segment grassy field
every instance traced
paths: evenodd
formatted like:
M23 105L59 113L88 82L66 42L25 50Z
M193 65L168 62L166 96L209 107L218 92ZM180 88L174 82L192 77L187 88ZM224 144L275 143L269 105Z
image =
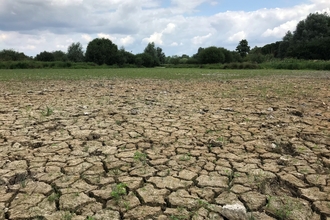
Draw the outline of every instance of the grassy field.
M120 68L116 69L30 69L0 70L0 81L12 81L19 80L17 81L28 80L75 80L98 79L138 79L142 78L151 79L163 79L174 80L178 79L185 80L194 79L217 80L242 79L247 78L269 77L274 76L314 77L330 77L330 71L293 70L266 70L261 69L253 70L230 70L208 69L182 69L160 68L150 68L123 69Z

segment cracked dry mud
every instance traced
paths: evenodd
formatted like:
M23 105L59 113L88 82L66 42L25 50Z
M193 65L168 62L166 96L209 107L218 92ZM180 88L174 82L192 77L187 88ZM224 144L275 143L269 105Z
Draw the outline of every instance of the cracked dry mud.
M135 80L38 81L14 82L0 82L0 219L204 219L330 219L330 82L328 78L269 77L269 78L222 81L195 80L189 81L174 81L139 79Z

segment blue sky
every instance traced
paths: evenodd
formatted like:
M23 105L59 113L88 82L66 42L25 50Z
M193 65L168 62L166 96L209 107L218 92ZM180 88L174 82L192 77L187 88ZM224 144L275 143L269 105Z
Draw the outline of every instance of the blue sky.
M234 50L240 40L247 39L251 47L260 46L280 40L288 30L293 31L299 21L306 18L309 13L330 12L330 0L283 0L271 1L253 0L249 1L243 0L192 0L188 1L176 0L49 0L0 0L0 49L12 49L33 56L43 51L54 51L58 50L67 51L68 46L74 42L79 42L86 48L89 42L95 38L108 38L120 47L124 46L126 50L141 53L149 42L155 42L156 46L161 47L167 56L184 54L193 55L201 47L216 46Z

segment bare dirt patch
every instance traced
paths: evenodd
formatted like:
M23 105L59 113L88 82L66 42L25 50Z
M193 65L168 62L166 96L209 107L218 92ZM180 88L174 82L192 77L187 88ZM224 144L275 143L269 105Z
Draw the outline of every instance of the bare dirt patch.
M206 81L126 80L48 81L14 82L1 82L0 89L0 219L326 219L330 217L330 82L328 78L271 77L272 78L219 81Z

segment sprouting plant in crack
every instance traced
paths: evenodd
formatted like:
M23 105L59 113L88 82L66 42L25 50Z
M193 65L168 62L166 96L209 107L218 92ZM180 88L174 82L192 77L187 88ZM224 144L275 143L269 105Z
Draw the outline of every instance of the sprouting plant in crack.
M145 153L142 153L138 151L137 150L134 154L134 159L135 161L139 161L144 165L146 165L147 157Z
M118 176L121 172L119 168L115 168L110 171L114 174L112 175Z
M237 173L232 170L225 170L225 172L228 178L228 190L232 187L234 178L239 176L239 173Z
M127 212L130 208L130 203L128 201L124 201L123 204Z
M127 189L126 191L127 184L123 183L118 183L120 184L115 185L110 195L111 195L111 196L116 202L117 204L122 198L122 197L126 195L127 193Z
M296 209L298 210L301 209L301 205L296 203L295 201L288 197L281 198L279 197L271 196L267 196L267 201L266 208L272 212L277 218L282 220L287 219L291 216L293 211Z
M49 196L48 196L47 200L51 203L52 203L59 200L60 196L60 194L58 193L53 193Z
M95 218L91 216L89 216L88 215L87 220L95 220Z
M212 205L206 201L201 199L197 199L198 208L202 208L200 207L206 208L208 208Z
M20 185L23 189L24 188L27 186L27 179L23 179L20 181Z
M189 153L187 153L179 157L179 160L183 161L187 161L191 159L191 154Z
M73 214L67 211L68 212L65 212L62 216L61 220L71 220L73 216Z
M53 109L48 106L46 106L46 108L42 113L43 116L47 116L47 117L53 114Z

